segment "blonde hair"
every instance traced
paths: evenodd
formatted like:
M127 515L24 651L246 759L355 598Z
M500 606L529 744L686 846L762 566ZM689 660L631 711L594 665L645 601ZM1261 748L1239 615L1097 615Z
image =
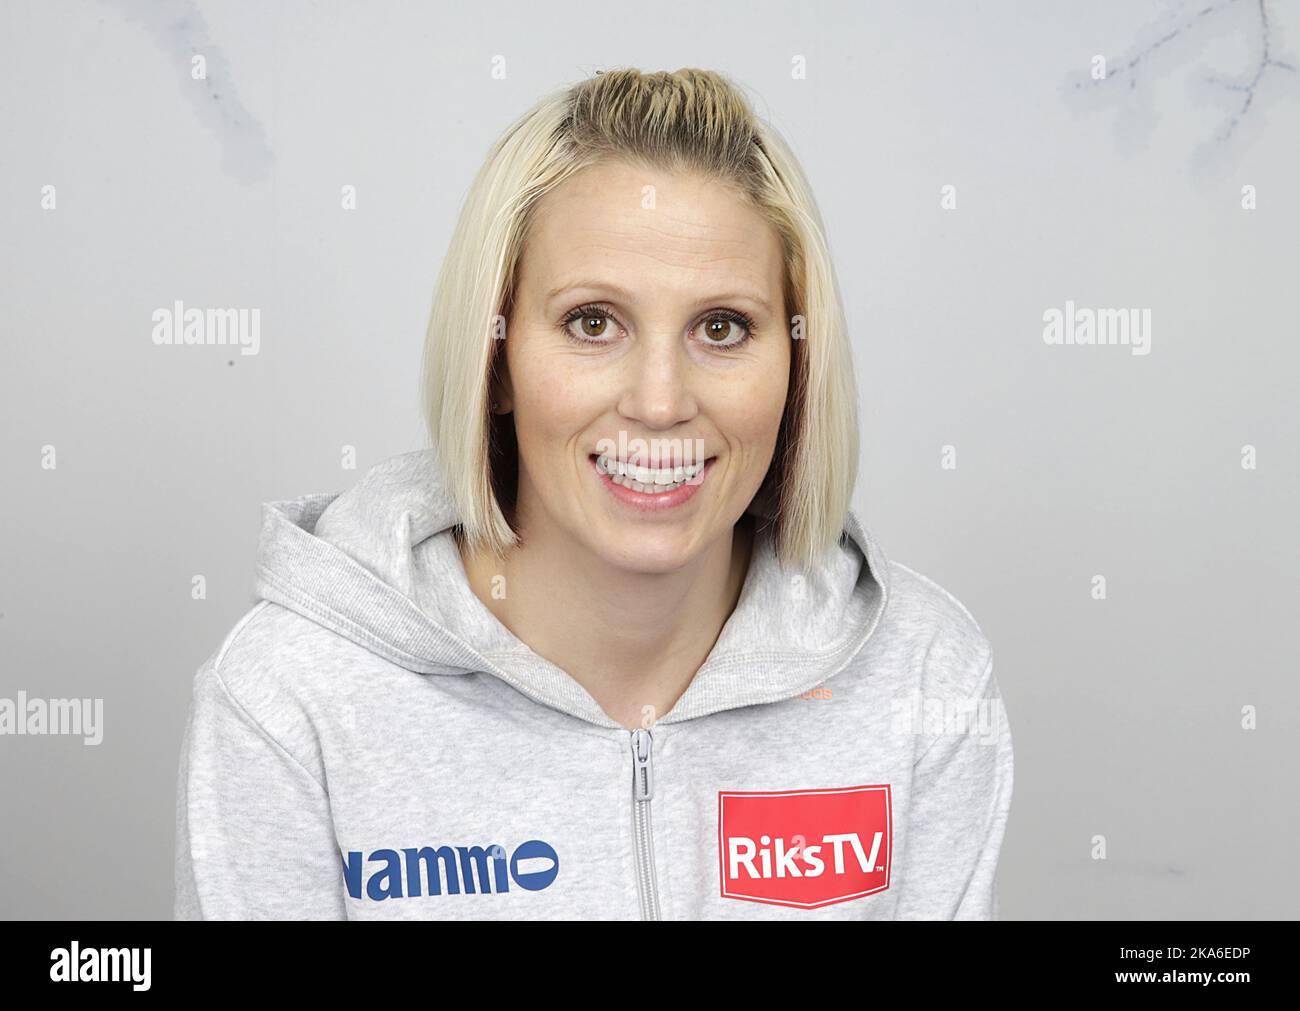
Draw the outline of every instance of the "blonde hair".
M821 217L805 175L785 141L754 113L740 88L718 72L695 69L650 73L618 68L547 96L510 126L494 144L468 192L437 281L426 341L423 369L424 413L450 498L460 518L462 536L501 555L519 541L501 505L511 509L517 479L513 416L491 414L489 404L498 348L513 301L516 272L538 200L572 174L605 159L619 158L667 169L697 172L737 188L777 228L784 254L786 310L793 312L790 390L771 465L752 505L773 529L776 554L782 565L810 568L843 532L857 471L858 427L855 380L843 309Z

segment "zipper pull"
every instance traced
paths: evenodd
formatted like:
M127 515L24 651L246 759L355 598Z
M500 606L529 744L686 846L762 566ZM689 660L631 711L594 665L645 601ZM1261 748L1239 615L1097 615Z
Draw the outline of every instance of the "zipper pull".
M632 732L632 744L634 759L634 800L649 800L653 793L653 784L651 766L651 748L652 738L649 730L639 729Z

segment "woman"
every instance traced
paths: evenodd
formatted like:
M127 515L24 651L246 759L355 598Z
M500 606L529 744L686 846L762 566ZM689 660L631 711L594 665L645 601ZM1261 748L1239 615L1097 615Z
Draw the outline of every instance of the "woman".
M1012 793L1012 752L986 638L964 607L938 585L887 559L849 508L859 450L851 351L819 214L796 159L729 81L712 72L606 72L541 102L498 140L469 193L438 282L426 349L426 408L434 448L383 461L347 492L266 504L255 604L198 672L180 768L175 909L178 918L864 919L996 917L995 871Z

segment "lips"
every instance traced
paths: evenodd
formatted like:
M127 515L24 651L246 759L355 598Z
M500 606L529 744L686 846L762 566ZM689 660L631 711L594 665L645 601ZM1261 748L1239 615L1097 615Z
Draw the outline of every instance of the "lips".
M619 461L603 455L590 454L589 459L592 470L597 479L616 501L645 513L663 513L687 502L696 494L713 468L717 457L708 457L697 472L693 464L691 478L686 480L686 468L660 469L650 474L660 477L662 484L647 484L636 480L635 476L619 472ZM683 480L670 482L666 480L670 473L675 478L680 471ZM647 477L647 471L631 468L632 473ZM612 476L610 470L616 471Z

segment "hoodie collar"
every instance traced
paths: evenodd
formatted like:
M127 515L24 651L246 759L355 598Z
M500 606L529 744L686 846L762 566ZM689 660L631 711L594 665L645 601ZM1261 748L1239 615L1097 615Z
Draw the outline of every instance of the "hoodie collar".
M450 529L458 522L431 449L391 457L372 468L349 490L264 503L255 589L258 595L299 613L395 664L422 674L491 673L538 702L603 727L619 727L572 676L534 652L503 625L472 592ZM836 674L860 651L877 626L889 596L888 560L850 509L843 535L817 568L806 574L780 570L769 532L758 533L741 596L704 663L662 724L733 708L779 701L805 692Z

